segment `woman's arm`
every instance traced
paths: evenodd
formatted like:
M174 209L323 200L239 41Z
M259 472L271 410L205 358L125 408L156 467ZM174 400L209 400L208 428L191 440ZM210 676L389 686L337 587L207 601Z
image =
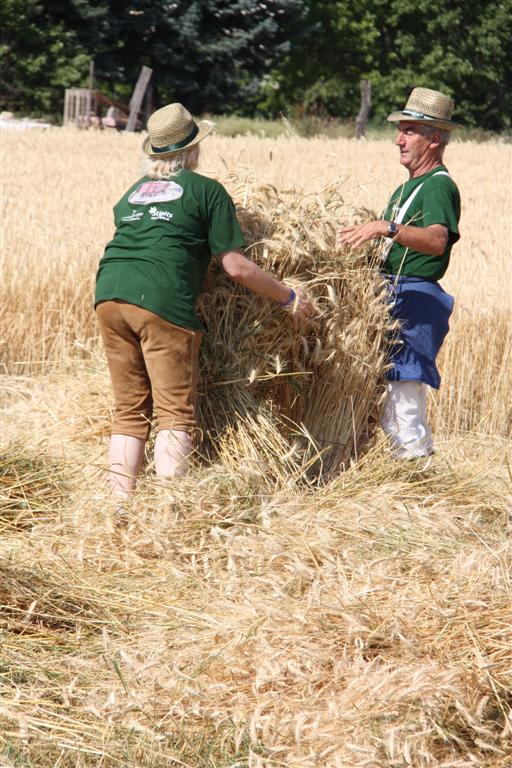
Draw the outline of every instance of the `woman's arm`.
M295 291L266 272L253 262L246 258L241 250L233 250L218 254L223 268L232 279L259 294L268 298L273 299L282 305L293 310L301 319L307 319L313 312L313 306L307 296L299 289Z

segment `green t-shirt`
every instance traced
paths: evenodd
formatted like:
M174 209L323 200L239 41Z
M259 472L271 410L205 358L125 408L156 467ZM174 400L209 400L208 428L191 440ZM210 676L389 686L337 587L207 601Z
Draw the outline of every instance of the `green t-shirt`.
M452 246L460 237L458 227L460 215L460 196L456 185L447 174L447 169L443 166L439 166L420 177L408 180L394 191L383 214L383 220L395 221L400 210L417 187L422 186L412 200L401 222L411 226L424 227L436 224L442 224L448 228L448 241L446 249L441 257L418 252L394 242L384 264L384 272L419 277L434 281L441 279L448 267Z
M113 238L108 244L99 265L96 282L95 304L112 299L119 299L142 307L181 327L201 330L201 323L195 311L196 300L201 292L204 278L212 255L245 246L245 241L238 222L232 200L223 186L218 182L184 168L168 180L153 180L146 176L136 182L123 196L114 208L116 230Z

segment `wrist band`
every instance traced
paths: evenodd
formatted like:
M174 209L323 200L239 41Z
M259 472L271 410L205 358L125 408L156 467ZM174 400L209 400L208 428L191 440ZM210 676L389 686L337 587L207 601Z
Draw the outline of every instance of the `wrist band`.
M290 289L290 294L289 298L286 302L282 303L281 302L281 306L285 307L289 305L295 300L296 296L296 292L291 288Z

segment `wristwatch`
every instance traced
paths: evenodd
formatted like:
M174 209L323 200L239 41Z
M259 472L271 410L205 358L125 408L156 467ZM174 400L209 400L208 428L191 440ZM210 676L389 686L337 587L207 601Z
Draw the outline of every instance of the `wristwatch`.
M388 228L388 237L390 238L394 238L398 233L398 227L396 223L394 222L390 222Z

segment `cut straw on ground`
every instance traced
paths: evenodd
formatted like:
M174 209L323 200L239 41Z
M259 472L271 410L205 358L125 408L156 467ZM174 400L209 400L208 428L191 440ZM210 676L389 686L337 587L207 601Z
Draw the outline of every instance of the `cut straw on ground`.
M137 175L133 162L141 137L53 129L41 135L5 137L5 272L2 455L0 467L0 766L21 768L512 768L511 414L512 387L506 364L512 340L507 265L505 166L509 147L450 144L448 164L460 187L463 201L462 240L454 249L446 286L456 297L456 308L440 362L444 387L429 400L437 447L433 458L405 463L393 461L377 427L383 384L385 336L389 325L380 278L369 254L333 251L334 227L382 208L401 171L388 143L310 140L211 139L204 167L224 180L235 199L253 259L295 285L304 285L320 312L316 323L298 333L283 310L232 285L214 263L201 309L208 327L201 358L200 412L203 437L192 473L178 482L155 480L150 453L134 498L119 510L102 486L113 395L91 308L93 276L105 242L110 238L111 207ZM15 158L38 173L20 173Z

